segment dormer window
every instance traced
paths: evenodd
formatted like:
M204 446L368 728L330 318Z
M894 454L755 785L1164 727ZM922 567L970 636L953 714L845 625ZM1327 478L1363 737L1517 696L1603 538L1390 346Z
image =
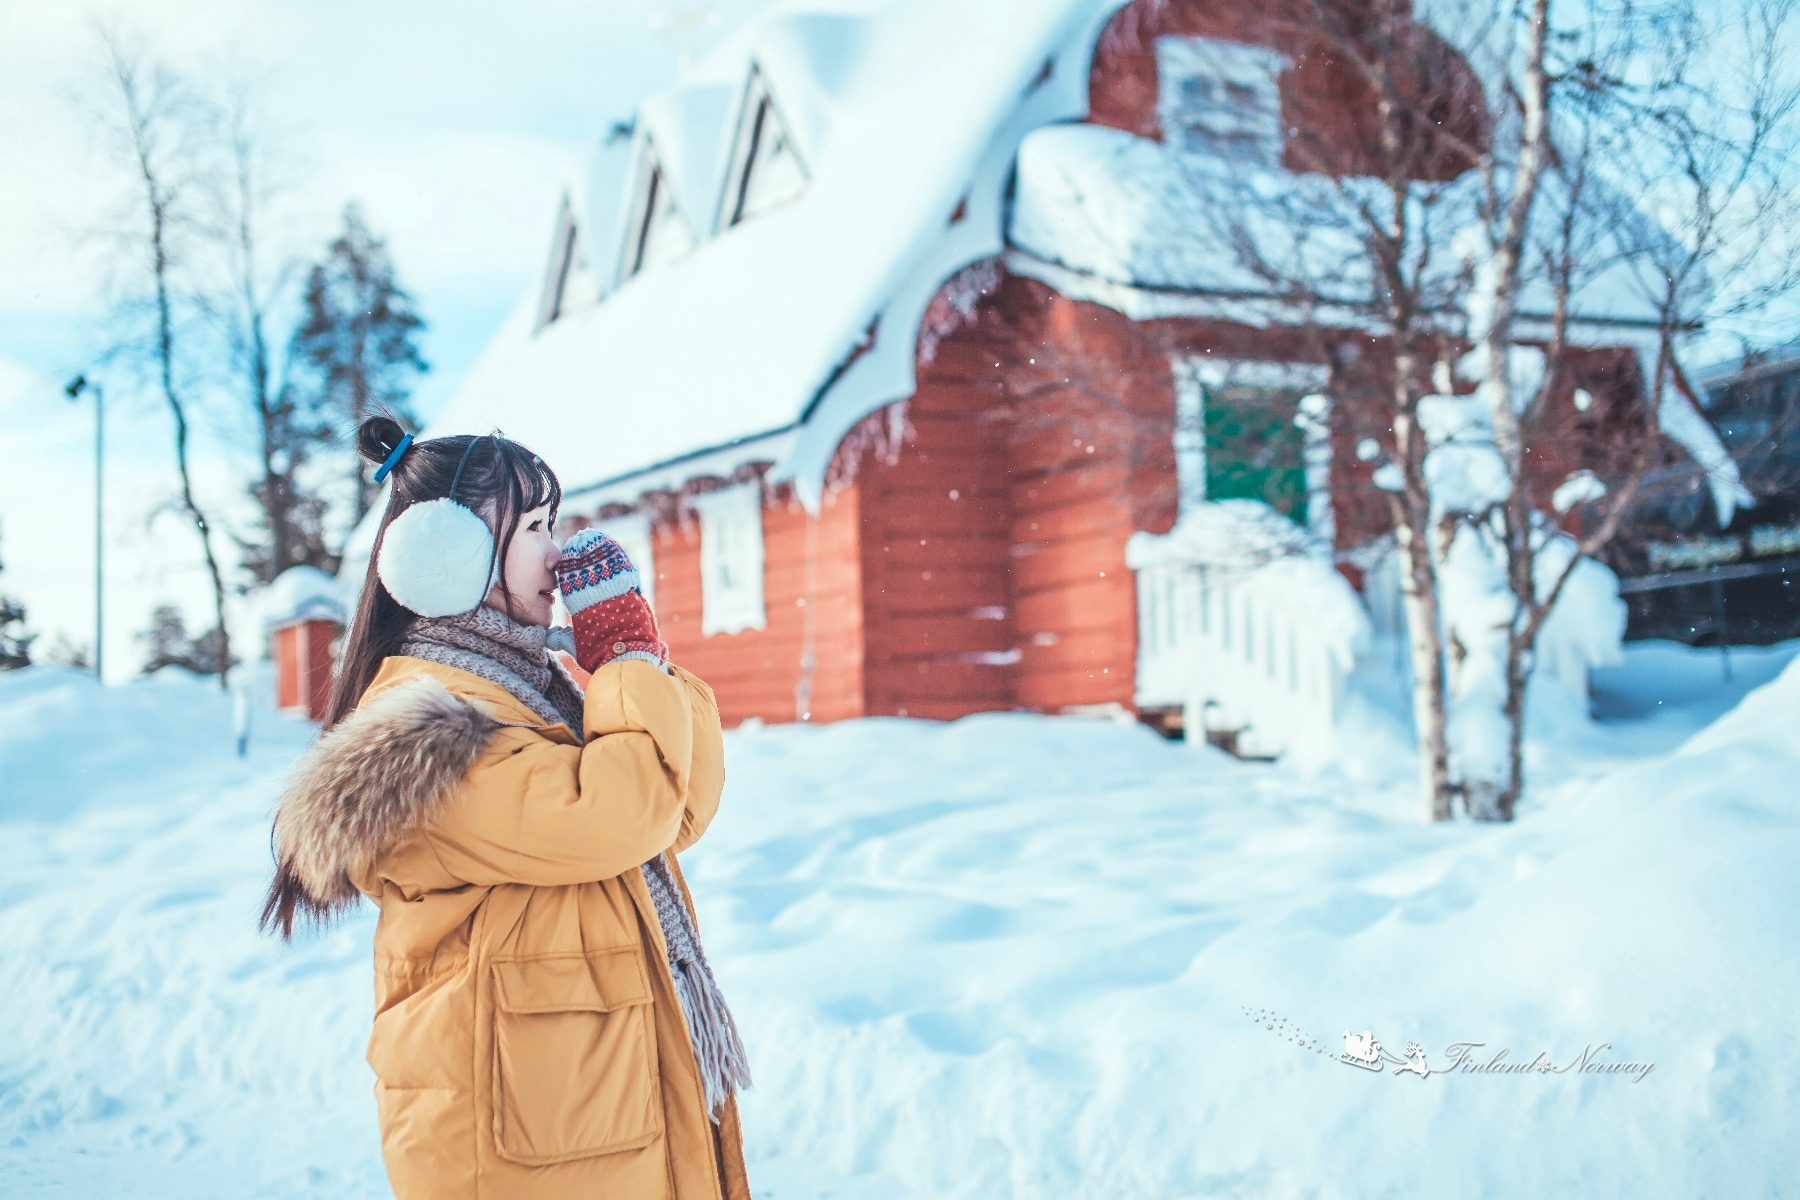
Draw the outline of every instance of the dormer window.
M586 270L584 248L575 219L573 207L569 197L565 195L560 210L549 263L541 294L538 321L539 328L549 324L571 308L580 306L584 291L592 292L592 281Z
M1157 39L1156 48L1159 79L1158 113L1166 145L1272 169L1279 168L1284 141L1278 76L1288 63L1283 56L1269 49L1206 38L1173 36Z
M721 211L720 228L728 227L794 200L804 191L808 176L788 128L772 98L760 71L752 71L735 141L728 178L730 189Z
M682 257L694 249L695 243L690 227L676 203L674 186L659 162L653 143L646 138L638 179L638 188L629 229L632 233L622 259L621 282L645 270Z

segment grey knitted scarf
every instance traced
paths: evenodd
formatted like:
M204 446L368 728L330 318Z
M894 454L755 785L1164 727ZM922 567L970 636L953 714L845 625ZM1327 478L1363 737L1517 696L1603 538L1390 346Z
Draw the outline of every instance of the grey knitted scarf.
M550 650L559 647L558 631L516 623L498 611L484 607L458 616L416 619L399 653L462 669L502 687L548 723L564 722L578 738L584 737L581 693ZM746 1053L732 1017L704 954L696 927L663 853L642 864L641 872L655 906L682 1012L703 1082L708 1110L716 1124L722 1106L734 1091L751 1087Z
M579 739L582 735L582 696L573 681L545 649L550 629L519 624L497 610L481 607L470 612L449 617L417 618L400 646L401 654L461 669L502 687L550 724L564 722Z

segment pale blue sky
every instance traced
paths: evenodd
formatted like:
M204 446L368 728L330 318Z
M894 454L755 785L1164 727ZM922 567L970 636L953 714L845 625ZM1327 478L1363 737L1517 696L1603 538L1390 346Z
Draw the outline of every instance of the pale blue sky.
M294 168L278 229L284 254L315 255L334 230L344 201L360 201L428 322L423 351L435 369L420 383L418 406L426 414L444 400L516 298L542 268L561 184L611 122L629 115L637 97L674 76L681 53L700 53L767 0L525 0L508 5L334 0L163 0L95 7L0 0L0 342L0 590L24 600L46 647L57 633L92 640L92 418L63 400L60 387L105 344L105 251L81 235L126 195L74 100L95 76L94 21L118 21L179 68L215 78L234 69L252 78ZM142 658L132 638L156 602L178 602L196 623L210 619L196 537L171 516L151 517L175 486L168 419L153 395L116 373L108 397L108 676L126 678ZM211 504L240 509L248 448L230 446L221 414L202 412L198 475Z

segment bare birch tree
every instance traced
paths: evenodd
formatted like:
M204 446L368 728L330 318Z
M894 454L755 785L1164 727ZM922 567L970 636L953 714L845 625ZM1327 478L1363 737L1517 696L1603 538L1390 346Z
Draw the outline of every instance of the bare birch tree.
M111 231L111 239L149 292L150 335L128 346L149 361L159 393L173 419L180 506L199 538L212 590L215 627L207 636L217 643L217 671L222 688L227 685L231 660L225 618L225 579L213 541L213 524L195 496L190 459L192 412L182 361L186 331L180 312L183 271L196 233L209 148L204 139L206 101L179 77L151 60L115 30L99 33L103 68L94 108L118 168L132 180L133 213Z
M1698 423L1702 400L1676 354L1681 341L1700 326L1757 311L1800 282L1790 249L1800 224L1788 163L1799 138L1800 81L1788 54L1794 16L1789 0L1680 0L1652 5L1602 0L1556 6L1537 0L1516 36L1525 51L1505 63L1502 92L1512 109L1495 127L1513 136L1484 160L1485 272L1470 334L1479 338L1478 371L1494 434L1512 485L1496 517L1515 611L1504 635L1508 756L1488 816L1510 820L1525 783L1523 758L1526 700L1538 638L1575 570L1617 536L1658 460L1664 416ZM1630 278L1654 328L1641 340L1638 408L1601 476L1571 481L1568 498L1538 495L1526 463L1532 441L1547 436L1552 403L1569 391L1564 362L1583 289L1608 274ZM1734 504L1748 501L1732 463L1706 463L1723 524ZM1540 556L1566 511L1580 508L1585 526L1546 573ZM1528 394L1514 394L1513 357L1526 339L1540 346L1544 364ZM1534 331L1519 329L1520 297L1535 285L1552 303ZM1650 202L1654 223L1635 207L1639 196Z
M335 569L336 559L325 542L326 499L304 483L303 472L316 452L334 441L332 429L287 382L287 342L274 328L295 302L296 263L266 243L282 186L278 149L248 85L238 81L224 88L217 110L217 160L213 169L211 242L215 251L217 276L204 299L224 356L222 387L237 397L253 425L260 474L248 488L260 511L256 535L238 538L244 564L257 581L267 583L295 564Z

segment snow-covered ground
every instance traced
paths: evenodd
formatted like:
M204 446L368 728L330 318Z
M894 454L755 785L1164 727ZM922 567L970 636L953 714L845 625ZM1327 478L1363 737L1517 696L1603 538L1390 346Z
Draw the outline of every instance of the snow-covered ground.
M758 1088L743 1101L754 1186L772 1199L920 1197L1766 1195L1789 1188L1799 1166L1800 1058L1792 1033L1800 924L1800 669L1796 645L1732 653L1733 681L1722 679L1718 654L1643 643L1597 679L1599 722L1544 713L1530 750L1540 786L1511 827L1424 824L1391 691L1367 680L1337 759L1325 767L1261 766L1161 741L1139 726L993 714L947 724L885 719L730 733L727 808L686 860L712 956L750 1045ZM372 914L287 948L252 929L267 869L267 805L309 728L262 715L245 761L232 755L228 701L202 682L170 676L102 692L72 673L34 668L0 677L0 1185L6 1196L356 1197L385 1195L367 1065ZM1368 1030L1398 1059L1417 1041L1430 1077L1346 1066L1344 1033ZM1545 1062L1557 1071L1451 1071L1453 1043L1475 1043L1463 1065Z

